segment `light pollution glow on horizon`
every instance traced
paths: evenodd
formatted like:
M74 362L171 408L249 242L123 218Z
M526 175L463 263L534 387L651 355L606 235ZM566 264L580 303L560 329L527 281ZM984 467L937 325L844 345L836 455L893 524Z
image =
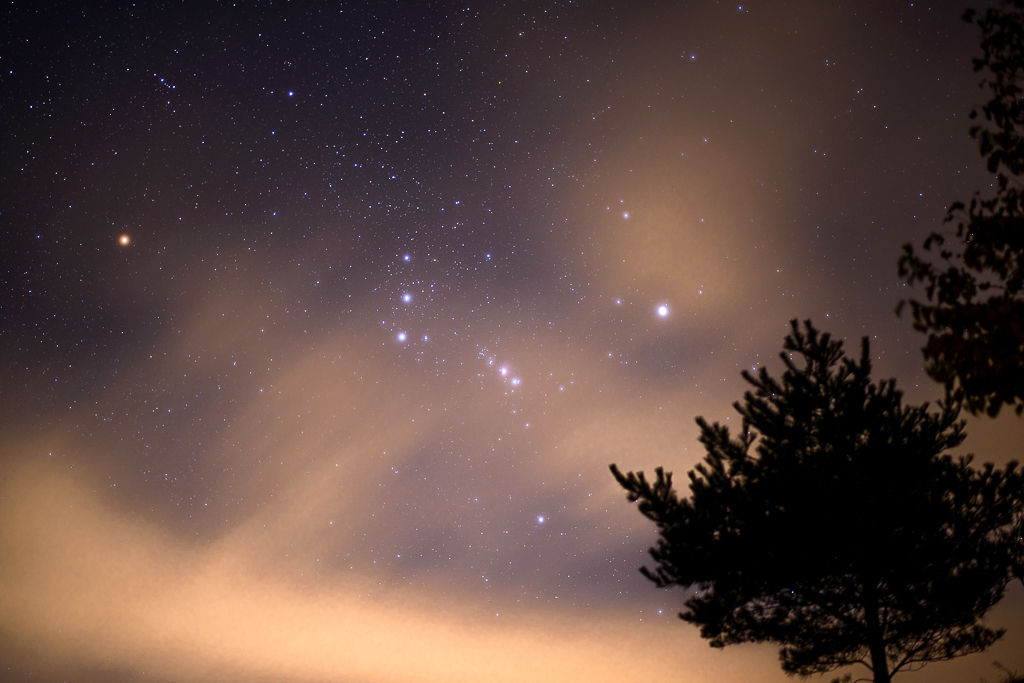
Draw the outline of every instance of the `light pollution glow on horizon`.
M533 37L480 6L479 31L523 67L515 76L498 61L479 68L505 105L461 105L459 122L482 117L508 168L490 171L457 140L434 149L452 176L421 174L410 186L431 188L421 210L377 219L306 206L307 197L354 181L332 155L294 162L268 161L267 189L193 198L135 141L102 156L112 188L135 172L156 174L122 212L115 190L60 202L87 205L61 243L59 221L22 228L26 269L49 267L34 245L53 242L46 286L126 324L101 336L71 327L66 338L94 340L78 355L51 341L9 344L0 466L0 662L0 680L81 681L653 681L783 681L773 647L748 645L713 650L676 616L685 593L657 589L637 573L655 532L627 501L606 468L673 470L678 484L701 456L694 416L726 422L744 389L739 371L766 365L774 371L790 318L808 318L854 347L863 334L872 338L876 380L895 375L911 402L941 395L921 371L920 340L892 310L907 293L894 273L900 245L938 224L950 199L965 197L987 180L966 130L966 113L978 97L969 63L977 38L954 12L876 7L832 11L807 2L725 7L649 3L632 11L559 9L549 36ZM990 618L1010 632L991 651L902 677L901 681L994 679L993 660L1024 669L1024 592L1015 584ZM983 460L1021 459L1022 420L970 420L966 447ZM202 112L188 140L199 156L235 123L233 103L215 112L213 88L187 103ZM194 84L182 74L172 92L159 78L157 123L173 122ZM372 198L390 206L413 201L384 182L401 183L399 168L371 177ZM95 178L51 150L45 177ZM9 340L34 319L28 306L4 320ZM208 161L171 149L168 158L198 175ZM313 87L275 86L297 108ZM33 216L12 189L4 216ZM72 320L50 294L33 305ZM115 222L73 232L100 213ZM580 90L561 90L571 75Z

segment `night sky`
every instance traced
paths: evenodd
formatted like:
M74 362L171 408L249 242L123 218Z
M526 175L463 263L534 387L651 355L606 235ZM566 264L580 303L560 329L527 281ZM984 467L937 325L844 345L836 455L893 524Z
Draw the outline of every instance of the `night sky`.
M713 650L676 616L686 593L658 589L637 573L656 534L611 478L607 468L676 470L678 482L702 456L694 417L726 422L744 389L741 370L782 366L777 357L791 318L810 319L857 350L860 336L871 337L876 380L895 376L913 403L942 397L922 371L921 338L893 310L911 291L895 273L900 246L939 227L948 205L992 184L968 131L970 109L986 99L970 66L980 38L958 2L466 2L7 3L0 17L0 681L688 681L784 681L773 648L749 645ZM1018 583L989 618L1011 630L992 651L907 676L905 680L994 680L993 660L1024 669L1024 591ZM1019 455L1024 420L972 419L965 448L999 464Z

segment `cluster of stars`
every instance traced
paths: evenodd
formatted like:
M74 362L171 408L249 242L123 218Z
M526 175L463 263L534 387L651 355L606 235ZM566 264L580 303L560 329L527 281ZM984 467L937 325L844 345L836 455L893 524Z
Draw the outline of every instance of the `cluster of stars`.
M562 551L580 566L622 561L620 577L635 575L637 539L569 543L571 509L585 494L551 475L545 488L523 471L565 468L554 443L596 415L593 404L624 406L637 413L662 409L645 402L653 391L705 398L705 379L688 380L728 356L722 376L761 364L729 348L747 317L808 315L836 326L853 318L835 302L855 278L891 279L893 256L844 247L843 234L877 245L877 224L904 225L939 205L918 206L904 217L886 194L909 178L943 187L929 169L949 170L941 147L897 138L907 128L964 132L949 109L951 78L918 78L956 60L934 53L932 34L906 50L863 50L864 73L913 73L915 101L907 106L897 86L862 109L836 95L848 82L782 101L758 85L745 93L718 68L751 56L734 40L690 44L692 36L637 40L641 19L624 21L617 3L543 3L488 18L441 3L348 6L332 20L271 3L240 24L230 4L167 22L163 3L140 3L130 11L109 7L75 19L80 35L41 8L23 27L11 18L11 35L30 36L2 56L11 122L3 136L19 159L4 166L2 219L12 238L0 317L8 344L4 377L15 378L9 402L65 406L96 444L105 438L125 453L117 486L149 504L161 495L145 488L151 470L181 491L180 505L221 510L247 480L288 484L287 477L230 451L241 438L231 429L250 394L269 407L279 400L279 366L309 359L330 344L350 344L345 389L404 407L387 414L441 425L389 479L388 507L373 508L386 545L400 520L411 525L409 545L443 537L449 569L499 555L516 566L484 581L511 587ZM749 292L764 288L757 264L805 256L798 225L814 220L823 239L806 247L829 261L824 280L791 287L820 308L762 306ZM288 407L252 428L273 441L287 424L301 434L361 429L362 404L332 410L318 422ZM194 345L208 327L223 335L202 344L225 348L219 360L189 358L184 373L164 354L145 367L130 360L155 339ZM842 173L793 156L777 174L775 150L790 142L842 160ZM843 206L841 194L870 173L869 200ZM891 318L892 305L864 299L859 287L856 300L875 321ZM711 137L733 145L718 158L702 155ZM791 121L813 121L814 141L788 130ZM413 565L421 549L375 555ZM496 527L510 518L517 544L497 540ZM760 207L768 217L748 229L744 207ZM338 533L349 524L331 511L318 518ZM607 508L580 514L581 525L603 523ZM916 60L914 70L892 68L889 53ZM531 543L543 539L554 551L541 562ZM705 21L701 14L667 4L664 11ZM884 166L892 148L900 151L906 167ZM779 118L753 125L754 113L777 111ZM727 343L706 334L715 325L729 332ZM217 370L229 351L245 360ZM67 383L67 402L46 394ZM836 26L862 26L841 12ZM374 438L392 438L382 420ZM84 410L94 400L119 407ZM517 501L499 508L497 492ZM774 56L756 62L768 74ZM178 515L174 501L157 513ZM604 229L624 240L609 244Z

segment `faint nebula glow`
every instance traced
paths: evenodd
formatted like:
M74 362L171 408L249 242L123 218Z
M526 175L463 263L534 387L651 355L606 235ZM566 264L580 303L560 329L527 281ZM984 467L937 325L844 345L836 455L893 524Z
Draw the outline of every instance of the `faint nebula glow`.
M941 223L948 203L987 181L950 172L978 159L961 145L923 144L919 129L957 137L979 93L962 68L979 47L955 13L860 3L857 10L807 2L741 4L734 5L691 3L521 3L513 18L499 2L461 10L451 3L351 3L341 13L204 3L199 11L168 13L162 3L105 3L80 21L66 22L57 2L6 14L12 35L24 35L2 99L12 105L0 138L16 154L0 166L0 220L11 235L0 312L0 371L5 378L0 427L0 681L358 681L362 683L718 683L789 683L771 646L710 649L698 630L674 617L689 594L659 589L639 573L658 531L630 502L607 468L674 470L679 485L704 453L695 416L726 424L746 385L739 372L775 368L789 320L808 318L851 345L870 332L885 368L918 401L942 395L941 385L923 381L919 344L891 313L906 290L862 285L892 282L899 244L923 239ZM1015 581L990 618L1008 632L974 667L996 660L1024 671L1024 586ZM980 461L1020 459L1024 422L1011 416L967 426ZM973 675L967 659L930 668L932 683L959 683ZM817 57L826 54L847 76L830 80ZM912 112L911 127L872 112ZM793 9L815 4L795 33ZM891 38L891 50L870 50L879 35Z

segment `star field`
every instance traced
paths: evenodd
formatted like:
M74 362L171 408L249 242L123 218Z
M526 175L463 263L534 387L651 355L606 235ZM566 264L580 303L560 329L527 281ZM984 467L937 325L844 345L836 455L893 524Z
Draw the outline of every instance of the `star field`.
M516 3L149 3L64 8L14 4L0 12L0 234L0 393L4 402L0 513L0 548L0 659L11 663L2 680L354 680L635 680L628 649L651 663L646 679L784 679L770 654L711 651L676 615L683 595L656 589L638 573L655 533L624 499L606 467L686 471L702 456L694 416L726 422L744 389L740 371L774 366L790 318L807 318L851 343L871 336L878 377L896 376L912 401L941 397L922 371L921 340L892 310L909 293L895 273L900 246L937 226L948 204L990 184L967 132L967 115L980 96L970 64L978 45L958 6L556 1ZM981 460L1009 458L1020 424L1002 420L968 445ZM1012 628L996 658L1013 668L1022 630ZM933 672L951 680L974 671L955 662Z

